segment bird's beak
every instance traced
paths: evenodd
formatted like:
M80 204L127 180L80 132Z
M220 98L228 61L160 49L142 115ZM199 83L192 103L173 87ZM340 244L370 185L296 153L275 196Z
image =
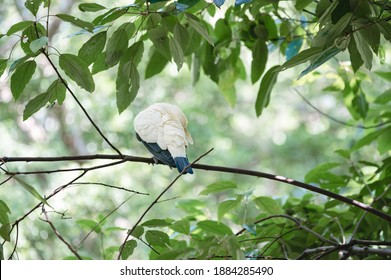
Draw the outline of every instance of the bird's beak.
M185 130L186 140L187 140L189 144L193 144L193 140L191 135L189 131L186 129Z

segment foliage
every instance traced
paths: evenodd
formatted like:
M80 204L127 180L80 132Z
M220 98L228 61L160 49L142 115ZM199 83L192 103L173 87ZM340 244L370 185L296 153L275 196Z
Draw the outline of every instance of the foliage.
M349 112L353 121L343 125L355 127L363 135L355 136L350 147L338 147L336 153L340 159L319 164L304 176L305 182L369 205L390 215L391 159L390 155L391 137L391 95L388 84L391 80L390 70L384 64L378 72L370 73L377 61L384 62L391 38L391 4L386 1L343 0L296 1L294 6L279 1L221 0L135 1L124 6L110 7L104 3L80 3L76 12L52 14L56 4L48 0L25 1L25 8L31 13L30 18L13 24L0 38L15 43L8 57L0 57L0 74L7 73L11 92L15 102L25 103L22 120L27 120L48 106L62 105L71 95L109 147L115 147L103 134L78 99L82 92L95 93L98 73L115 71L115 102L119 114L125 114L137 97L145 82L162 73L172 62L179 73L186 67L191 70L195 86L204 75L214 82L229 105L233 108L238 102L237 84L241 82L259 83L255 104L255 114L262 117L273 100L273 88L281 82L278 78L285 70L294 69L297 84L314 86L317 92L333 92ZM302 196L274 197L260 195L253 189L242 190L238 182L218 179L202 189L194 199L180 199L174 211L182 213L176 218L160 216L142 220L148 209L141 213L139 222L131 230L106 224L108 218L119 210L119 206L106 216L100 215L95 219L81 219L75 222L87 235L75 249L79 249L91 232L103 239L111 239L111 234L128 232L124 243L112 238L109 246L102 245L102 258L130 258L142 246L149 247L149 259L252 259L271 258L276 259L309 258L390 258L391 223L355 207L330 199L321 199L310 192ZM80 176L68 183L63 182L60 187L48 195L41 195L40 191L8 169L4 157L1 169L7 177L2 183L16 180L46 208L51 207L47 201L74 183L91 170L84 168ZM11 242L11 236L26 216L11 221L11 202L0 200L0 234L5 242ZM53 21L60 21L76 28L74 33L64 34L75 46L71 53L61 51L48 28ZM37 94L26 93L35 78L48 80ZM367 89L366 82L372 80L387 87L376 92ZM54 73L49 77L44 73L41 59L50 65ZM81 258L92 258L94 254L85 250ZM286 62L276 63L274 57L277 53ZM319 88L320 79L326 79L327 86ZM204 209L217 214L207 217ZM244 57L244 52L250 53L250 61ZM150 207L157 207L158 199Z

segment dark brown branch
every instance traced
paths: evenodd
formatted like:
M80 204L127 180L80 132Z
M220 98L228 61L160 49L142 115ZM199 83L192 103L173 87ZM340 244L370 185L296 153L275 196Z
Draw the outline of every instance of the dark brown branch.
M324 195L342 202L362 209L367 212L371 213L391 223L391 216L370 206L363 203L318 187L278 175L262 172L250 170L229 167L198 164L193 164L191 168L203 170L236 174L238 174L262 178L263 178L284 183L308 190L316 193ZM122 160L121 162L129 161L132 162L139 162L151 164L155 163L152 158L139 157L126 155L115 155L97 154L95 155L69 156L51 157L6 157L0 158L0 162L44 162L67 161L82 161L99 159Z
M304 250L297 258L298 259L303 259L308 256L313 254L317 254L320 253L320 255L316 258L319 259L331 253L339 250L343 250L344 249L332 246L321 246L323 247L312 248ZM364 255L375 254L385 256L391 256L391 250L389 249L364 247L352 246L349 250L351 254L358 255Z

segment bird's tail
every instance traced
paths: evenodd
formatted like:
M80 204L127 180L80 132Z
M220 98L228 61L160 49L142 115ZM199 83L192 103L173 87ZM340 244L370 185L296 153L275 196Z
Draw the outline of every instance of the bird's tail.
M182 172L189 164L189 162L187 158L185 157L178 157L174 158L175 163L177 168L179 172ZM184 174L189 173L189 174L193 174L193 171L191 167L190 166Z

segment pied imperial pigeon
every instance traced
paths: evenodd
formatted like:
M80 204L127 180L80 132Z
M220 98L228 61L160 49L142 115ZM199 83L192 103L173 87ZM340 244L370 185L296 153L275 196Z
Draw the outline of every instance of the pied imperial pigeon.
M188 122L186 117L182 111L178 106L166 103L156 103L142 111L134 118L134 127L137 139L144 144L147 149L153 154L155 159L171 167L176 167L180 173L189 163L186 152L187 144L193 144L193 140L188 130L186 129ZM193 174L192 168L190 166L185 173Z

